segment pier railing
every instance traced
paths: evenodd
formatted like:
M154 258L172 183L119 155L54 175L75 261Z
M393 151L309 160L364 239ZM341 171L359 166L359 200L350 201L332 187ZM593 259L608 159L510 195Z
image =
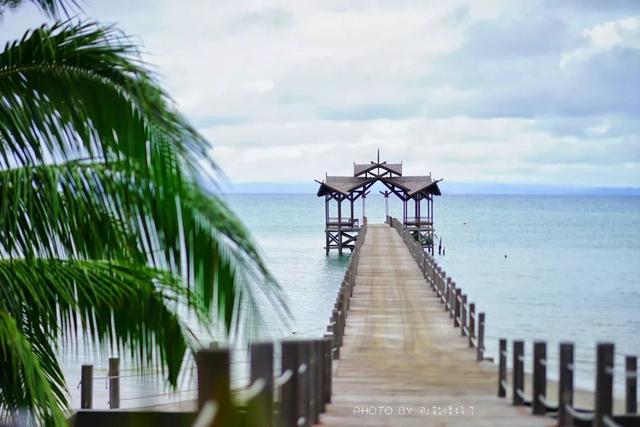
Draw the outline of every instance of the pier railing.
M340 355L340 349L343 343L344 333L351 299L356 281L360 256L360 250L366 238L367 230L367 222L365 217L363 224L358 233L353 252L352 252L346 272L340 286L329 323L327 327L327 335L324 337L332 339L333 359L339 359Z
M476 349L476 361L485 361L485 325L486 317L484 312L476 313L475 303L470 302L467 294L463 293L462 288L455 283L437 263L433 257L428 253L414 237L410 230L404 229L403 224L395 218L387 215L386 222L399 233L422 272L427 283L436 294L444 309L452 320L453 326L460 329L460 335L468 337L469 347Z
M557 384L557 403L551 403L547 397L547 342L539 341L533 342L531 394L525 393L525 342L520 340L512 341L512 380L510 385L507 381L507 361L508 355L506 339L499 339L498 396L505 398L509 389L511 389L511 401L514 406L530 406L533 415L550 415L557 419L557 426L574 426L617 427L640 426L637 403L637 356L626 356L624 373L625 387L625 414L613 414L614 390L614 343L597 343L596 358L594 404L592 408L577 408L574 403L574 379L575 367L573 343L563 342L559 344L559 380Z
M91 410L93 376L87 365L83 366L81 383L82 407L71 419L71 425L98 427L102 425L153 425L200 426L250 426L265 427L280 426L285 427L310 426L317 422L331 396L332 354L333 341L330 336L322 339L296 340L284 340L278 343L266 342L251 344L249 348L250 358L250 382L246 387L231 389L231 350L227 348L201 350L195 354L197 370L197 391L198 412L156 412L140 410ZM109 383L110 409L119 408L119 383L121 376L107 376ZM274 374L274 347L277 343L280 347L281 361L281 373Z
M332 360L339 358L351 298L355 284L361 247L365 239L367 229L366 220L359 232L346 272L339 288L327 331L323 338L304 340L287 340L251 344L249 348L250 360L250 383L245 387L236 390L231 388L231 350L227 348L216 348L200 350L195 355L195 363L197 370L197 388L177 392L196 392L198 407L198 412L166 412L142 410L93 410L93 386L95 381L106 381L109 394L109 409L118 409L121 402L120 391L121 379L149 374L120 372L118 358L110 358L108 375L101 377L93 377L93 365L83 365L81 371L81 410L75 413L70 420L72 426L87 426L96 427L116 425L123 427L145 425L161 425L205 427L240 426L265 427L308 427L318 422L320 415L331 400L332 388ZM277 345L280 349L280 373L274 373L274 349ZM135 396L130 398L156 397L150 396Z

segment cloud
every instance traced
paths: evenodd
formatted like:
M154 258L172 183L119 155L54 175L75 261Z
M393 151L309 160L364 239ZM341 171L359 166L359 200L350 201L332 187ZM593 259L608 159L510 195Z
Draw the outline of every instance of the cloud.
M563 54L559 64L563 67L574 61L586 61L595 55L615 49L630 49L635 50L640 49L640 17L633 16L599 24L591 28L584 30L583 37L587 45Z
M602 0L466 0L436 1L328 0L312 2L288 2L277 0L249 0L241 2L189 1L189 6L169 0L112 1L86 3L85 14L117 25L144 41L144 58L155 65L180 108L214 144L212 154L230 178L236 181L267 181L310 182L329 173L350 173L353 161L370 161L379 147L389 161L402 161L411 173L433 172L436 176L459 181L526 182L599 185L605 175L610 185L640 185L639 124L640 52L638 26L640 1ZM3 38L19 37L26 28L38 26L44 18L28 7L21 12L8 14L1 25Z

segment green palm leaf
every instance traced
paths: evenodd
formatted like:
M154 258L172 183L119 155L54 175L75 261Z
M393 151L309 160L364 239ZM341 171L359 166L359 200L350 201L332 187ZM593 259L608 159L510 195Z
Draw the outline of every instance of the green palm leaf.
M27 32L21 40L9 43L0 54L0 254L0 306L8 329L15 328L33 353L32 359L21 358L26 352L6 357L18 359L0 385L9 394L0 401L0 410L14 411L19 405L33 409L41 420L57 416L66 405L65 383L54 355L60 338L76 341L80 332L96 343L128 350L141 366L154 361L165 367L168 381L174 385L189 343L175 307L185 304L203 324L223 328L227 333L255 331L264 305L274 305L286 320L287 314L280 289L268 271L246 229L220 199L204 190L203 181L215 185L216 166L206 157L209 145L176 110L128 39L114 28L91 23L62 22ZM32 388L22 371L48 384L44 394L20 394L15 390ZM41 2L48 13L58 13L58 9L46 9L50 1ZM59 409L42 412L54 402ZM10 353L11 347L1 347L0 352Z
M31 408L38 419L48 425L62 426L66 425L64 415L60 408L64 401L56 398L61 396L51 388L56 386L59 392L63 381L60 371L50 372L45 371L46 366L58 367L55 358L51 352L41 352L40 356L34 357L36 353L34 347L18 327L14 318L0 308L0 407L10 412L0 412L0 419L11 419L15 414L11 408Z

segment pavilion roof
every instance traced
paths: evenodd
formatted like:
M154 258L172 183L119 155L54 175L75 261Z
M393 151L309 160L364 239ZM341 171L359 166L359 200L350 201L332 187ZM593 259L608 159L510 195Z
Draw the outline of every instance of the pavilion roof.
M359 176L378 168L381 168L399 175L402 175L402 163L395 163L393 164L384 162L380 163L371 162L370 164L354 164L354 176Z
M327 176L323 182L317 181L320 185L317 195L322 196L333 193L339 193L346 196L362 187L377 181L381 181L389 187L402 192L409 197L428 194L435 195L442 195L437 183L442 180L434 180L431 175L417 176L402 176L402 163L394 163L380 162L379 153L378 154L378 159L367 164L354 164L354 176ZM364 175L377 169L382 169L400 176L387 176L391 174L373 173L374 176L366 177Z
M409 197L422 192L427 194L442 195L437 184L438 180L434 181L430 175L428 176L411 176L389 177L385 177L380 179L400 188L408 192Z
M322 182L317 194L318 196L322 196L333 191L336 191L345 195L347 195L356 189L366 184L375 180L374 178L356 177L334 176L327 176L324 182Z

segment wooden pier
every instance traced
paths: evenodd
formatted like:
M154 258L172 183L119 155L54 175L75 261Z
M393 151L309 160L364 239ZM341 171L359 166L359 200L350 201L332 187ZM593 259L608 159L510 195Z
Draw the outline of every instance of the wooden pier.
M91 410L91 378L82 379L81 388L86 410L76 412L70 425L98 427L117 425L121 427L159 426L184 427L290 427L320 425L341 427L392 426L549 426L636 427L640 425L637 409L637 358L627 355L625 372L626 392L624 411L613 395L614 348L612 343L598 343L595 393L574 391L573 344L563 342L560 347L560 382L547 387L547 362L546 343L534 342L533 368L531 377L525 374L524 341L514 341L511 355L505 339L499 341L497 364L485 358L485 315L442 270L403 222L387 217L387 224L364 224L358 231L347 270L338 292L326 335L312 339L288 339L274 343L255 343L250 346L250 384L240 389L231 389L231 351L227 348L203 349L197 353L198 398L181 411L177 408L135 410ZM115 363L109 374L109 392L112 409L119 406L119 371ZM510 372L506 362L509 355L514 361Z
M323 425L344 427L353 426L535 426L547 426L553 424L548 418L532 417L525 409L506 405L495 396L497 371L492 363L476 361L477 354L458 328L454 328L438 297L425 282L425 277L399 234L388 225L368 225L366 238L362 247L339 361L335 362L332 400L321 420Z

